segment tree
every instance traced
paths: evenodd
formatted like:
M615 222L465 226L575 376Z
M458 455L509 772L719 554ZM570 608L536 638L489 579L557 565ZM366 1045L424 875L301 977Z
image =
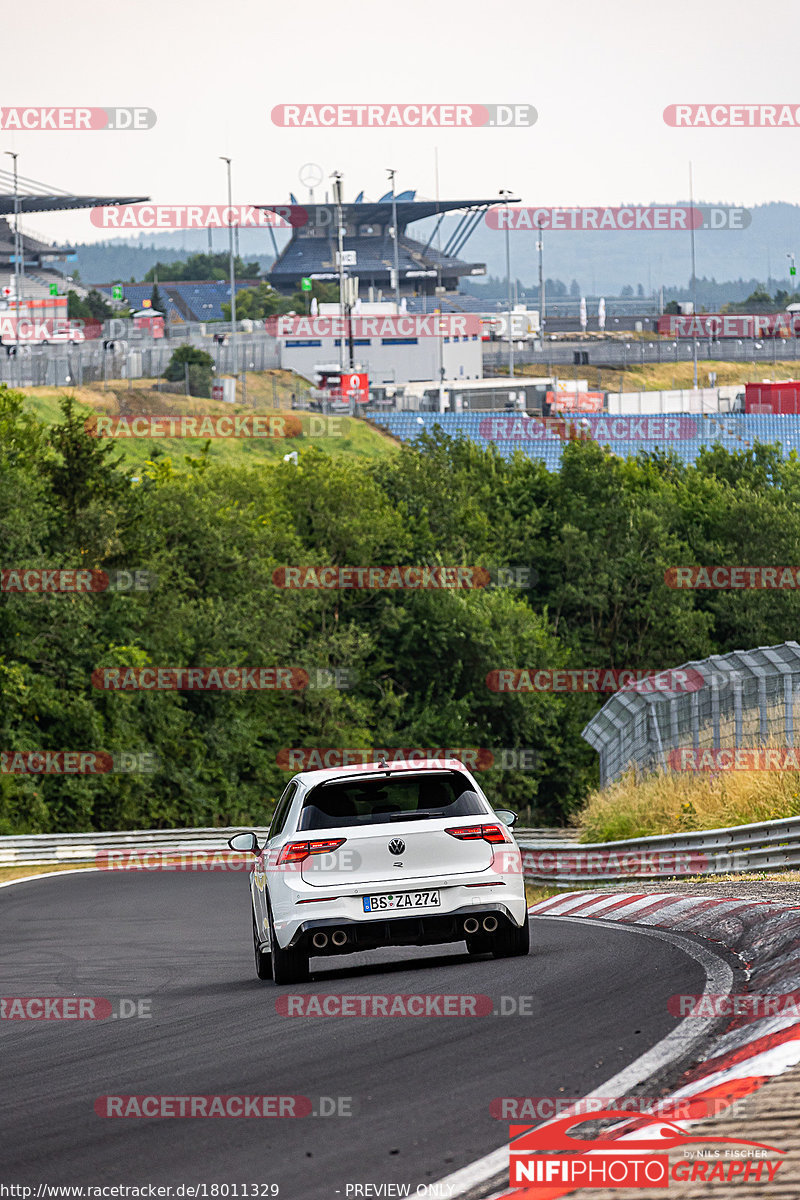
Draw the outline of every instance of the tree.
M225 253L210 254L198 253L190 256L187 260L168 263L158 262L143 276L146 282L154 281L159 278L176 282L213 281L225 281L230 277L229 255ZM245 262L237 256L234 260L234 278L257 278L261 272L257 262Z
M580 297L581 292L579 282L575 279L573 279L570 284L569 293L572 298L576 298Z
M160 313L165 314L166 312L166 304L160 292L157 282L156 282L151 292L150 300L152 309Z
M208 353L190 345L182 345L173 352L163 377L173 382L182 382L186 380L188 367L188 378L189 390L191 394L202 397L210 397L214 366L214 360Z

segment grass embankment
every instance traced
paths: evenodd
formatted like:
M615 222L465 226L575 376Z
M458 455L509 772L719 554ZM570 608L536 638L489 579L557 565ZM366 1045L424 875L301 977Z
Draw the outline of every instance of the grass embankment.
M345 416L328 417L306 412L290 412L287 407L274 407L271 377L279 374L289 378L281 381L279 399L285 400L293 377L286 372L265 372L248 374L248 404L231 405L208 399L154 390L146 381L136 381L138 386L131 388L123 381L109 381L106 390L99 383L75 389L45 387L23 388L30 410L46 424L56 424L61 420L60 403L62 395L69 394L86 414L134 415L254 415L283 418L289 431L299 422L303 434L298 437L225 437L212 439L208 455L212 462L229 465L257 466L270 462L280 462L288 452L314 446L332 457L353 457L373 460L390 453L398 443L362 419ZM185 457L195 457L205 444L205 438L117 437L114 442L129 466L142 468L148 460L167 455L177 467L183 466ZM300 392L296 377L294 391Z
M95 864L85 863L55 863L39 865L24 865L0 867L0 883L33 875L87 868Z
M693 388L693 363L689 361L666 361L668 349L665 345L663 351L665 362L640 365L632 363L625 370L591 366L553 365L552 373L568 380L575 377L576 371L580 379L588 379L589 390L630 391L688 389ZM708 372L717 372L716 386L743 385L747 382L759 382L765 379L800 379L800 359L775 362L736 362L703 360L698 363L698 386L709 387ZM540 363L533 365L529 364L515 368L518 374L545 378L551 372ZM635 350L631 349L631 357L635 356Z
M632 771L606 788L592 793L578 816L582 842L602 842L664 834L672 834L800 816L800 774L795 771L742 771L720 773L635 775Z

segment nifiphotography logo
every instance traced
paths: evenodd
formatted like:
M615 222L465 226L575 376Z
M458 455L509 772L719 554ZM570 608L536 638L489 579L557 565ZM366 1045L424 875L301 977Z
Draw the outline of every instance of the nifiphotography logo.
M769 1155L782 1155L786 1152L767 1144L742 1139L689 1134L679 1123L654 1115L632 1117L628 1111L608 1109L592 1114L591 1121L614 1120L624 1122L591 1138L571 1135L570 1130L587 1122L587 1114L573 1113L533 1129L522 1125L510 1125L509 1183L511 1187L541 1187L557 1185L572 1188L668 1187L670 1181L756 1181L772 1182L782 1163L782 1159L770 1159ZM718 1144L720 1148L670 1163L669 1153L693 1144Z

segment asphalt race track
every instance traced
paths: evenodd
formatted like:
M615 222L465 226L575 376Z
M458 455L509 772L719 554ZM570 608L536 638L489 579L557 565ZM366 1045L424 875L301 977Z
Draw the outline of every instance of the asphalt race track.
M666 1010L670 994L702 992L706 980L698 963L673 946L620 929L535 919L528 959L470 959L457 948L408 949L311 962L322 966L310 983L287 989L258 981L253 972L248 888L246 873L98 872L32 882L0 889L0 993L4 996L89 996L152 1001L151 1019L0 1020L3 1087L0 1096L0 1174L6 1184L279 1184L281 1200L336 1200L352 1184L430 1184L500 1146L508 1136L507 1124L490 1116L490 1101L501 1096L580 1096L596 1088L666 1035L678 1022ZM257 1119L103 1118L94 1113L95 1099L107 1095L303 1095L319 1110L319 1097L351 1097L352 1116ZM487 993L498 1008L529 996L533 1015L470 1017L285 1017L275 1011L277 995L318 993Z

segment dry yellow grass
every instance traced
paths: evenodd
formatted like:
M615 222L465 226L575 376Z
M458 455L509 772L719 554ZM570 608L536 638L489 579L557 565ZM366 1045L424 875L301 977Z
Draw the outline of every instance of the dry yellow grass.
M665 362L641 365L630 363L626 371L590 366L576 368L570 365L554 366L553 371L566 379L574 378L576 371L581 379L587 379L590 389L617 391L688 389L693 388L693 363L689 361L666 361L669 348L665 345L663 349ZM740 362L736 363L705 360L698 362L698 382L700 387L709 386L708 372L717 372L716 386L743 385L747 382L759 382L765 379L800 379L800 359L775 362ZM545 365L537 364L518 367L517 374L544 377L549 374ZM635 357L636 351L631 349L631 358Z
M62 871L87 868L94 864L84 863L55 863L43 865L23 865L8 867L0 867L0 882L57 871Z
M607 788L593 792L576 819L581 828L581 842L599 842L732 826L800 815L800 774L796 771L736 771L727 772L663 773L639 775L631 771Z

